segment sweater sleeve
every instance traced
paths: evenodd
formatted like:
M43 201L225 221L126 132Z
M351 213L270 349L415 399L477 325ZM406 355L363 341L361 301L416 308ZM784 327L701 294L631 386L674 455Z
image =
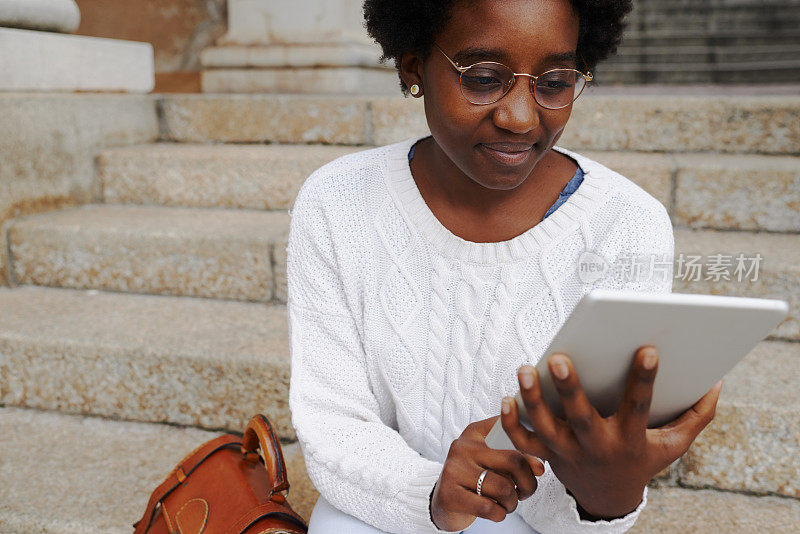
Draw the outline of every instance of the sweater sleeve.
M624 533L633 526L639 515L646 505L648 488L645 487L641 502L637 508L625 516L611 520L589 521L580 518L575 499L567 493L565 486L559 481L548 462L544 462L545 472L541 477L537 477L538 486L533 496L519 503L516 512L540 534L560 534L564 533L579 534L613 534Z
M287 308L291 363L290 396L289 400L292 419L304 456L308 475L319 492L336 508L386 532L393 533L444 533L432 523L429 508L429 495L442 470L442 464L426 459L410 447L399 434L381 418L381 408L368 380L367 359L354 316L350 311L337 255L335 232L340 229L318 199L317 187L313 174L299 192L292 211L287 253L288 300Z
M631 206L614 226L602 248L603 253L609 261L611 267L608 274L594 287L647 292L671 292L673 275L674 240L672 224L665 208L652 198L652 202ZM580 518L576 502L553 472L549 463L545 461L545 473L538 479L538 488L532 497L519 503L517 513L530 525L542 534L569 532L579 534L616 534L625 532L632 527L647 503L648 487L644 489L641 502L637 508L625 516L609 521L587 521Z

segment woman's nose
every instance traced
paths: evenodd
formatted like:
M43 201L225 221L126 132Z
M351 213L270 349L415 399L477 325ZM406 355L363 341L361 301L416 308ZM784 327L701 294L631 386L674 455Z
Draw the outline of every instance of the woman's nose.
M539 114L541 109L535 100L531 91L531 78L524 76L517 78L511 89L498 101L493 118L495 125L503 129L519 134L524 134L538 127L540 120Z

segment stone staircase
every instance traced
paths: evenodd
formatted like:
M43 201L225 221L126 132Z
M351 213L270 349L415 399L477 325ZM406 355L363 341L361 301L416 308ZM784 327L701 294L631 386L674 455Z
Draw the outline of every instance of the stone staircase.
M719 83L761 84L800 82L800 2L792 0L638 0L628 20L628 26L617 55L598 67L598 79L605 83L664 84Z
M154 95L150 103L159 123L158 141L98 150L96 161L96 194L90 203L19 217L5 224L10 286L0 292L0 532L126 532L140 516L150 492L188 451L225 430L240 431L253 413L268 413L282 436L293 489L289 501L307 518L317 495L307 477L288 411L289 362L286 317L285 253L290 209L303 180L315 169L336 156L427 132L421 102L409 99L244 95ZM800 97L616 96L589 92L578 101L560 145L584 152L628 176L666 205L674 221L677 254L762 254L758 280L675 280L675 291L785 298L791 302L791 316L728 375L714 422L683 457L651 484L650 503L634 529L638 532L789 531L800 529L800 398L795 390L800 376ZM27 507L43 494L59 496L44 515ZM96 96L80 95L78 106L90 106Z

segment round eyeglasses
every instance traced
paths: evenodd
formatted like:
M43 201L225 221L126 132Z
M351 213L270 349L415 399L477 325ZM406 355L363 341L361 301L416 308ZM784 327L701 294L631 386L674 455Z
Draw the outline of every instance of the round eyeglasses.
M517 76L528 76L530 80L530 89L535 101L541 106L547 109L560 109L568 106L578 98L586 86L593 78L591 71L585 74L575 69L559 68L548 70L537 76L523 73L515 73L504 64L489 61L481 62L465 67L460 66L451 59L438 44L434 42L436 46L460 74L460 83L462 95L473 104L484 105L496 102L508 93L515 83Z

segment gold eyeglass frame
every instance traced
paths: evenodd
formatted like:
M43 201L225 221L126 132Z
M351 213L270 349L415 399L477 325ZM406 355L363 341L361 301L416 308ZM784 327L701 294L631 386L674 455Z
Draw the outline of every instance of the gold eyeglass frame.
M516 73L508 66L498 62L490 61L480 61L468 66L460 66L450 58L448 54L434 41L434 45L439 49L455 69L459 71L459 84L462 95L469 102L476 105L487 105L494 104L508 94L516 83L517 76L526 76L533 79L533 84L529 84L531 94L535 102L543 108L553 110L562 109L570 105L582 94L589 82L593 81L593 76L591 72L584 73L576 69L560 68L550 69L538 75L533 75L525 73ZM464 72L479 64L494 64L499 65L509 70L513 74L512 82L506 91L496 100L492 102L482 103L471 102L464 94L462 79ZM562 106L553 108L545 106L538 101L535 94L535 85L538 78L554 71L561 71L566 70L577 72L585 79L585 83L578 95L574 97L572 101Z

